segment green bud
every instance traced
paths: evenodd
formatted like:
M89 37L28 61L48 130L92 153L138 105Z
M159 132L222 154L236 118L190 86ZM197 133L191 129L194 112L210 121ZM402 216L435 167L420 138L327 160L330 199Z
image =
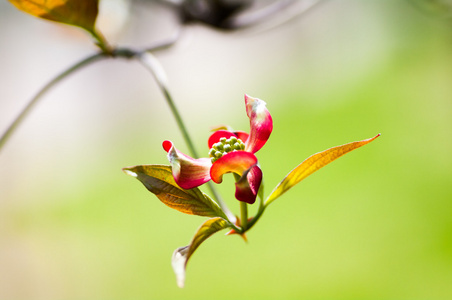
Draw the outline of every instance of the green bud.
M228 139L224 138L224 137L220 139L217 143L213 144L211 149L209 151L209 155L211 158L211 162L213 163L224 155L228 153L236 151L245 150L245 145L242 140L234 136L233 136Z

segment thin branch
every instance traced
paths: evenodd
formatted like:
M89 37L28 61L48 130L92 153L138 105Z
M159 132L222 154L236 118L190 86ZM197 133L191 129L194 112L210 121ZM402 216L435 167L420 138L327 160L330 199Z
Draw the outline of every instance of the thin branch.
M49 90L62 80L79 69L96 61L102 59L114 57L119 57L131 59L143 53L143 51L136 51L126 48L118 48L107 52L103 51L90 56L84 59L63 72L45 85L28 103L10 125L3 134L0 139L0 151L15 131L41 99ZM167 40L155 44L148 47L145 51L158 51L166 49L172 46L179 38L181 30L178 30L173 36Z
M83 67L101 59L108 58L107 54L101 52L90 56L84 59L63 72L56 77L44 86L28 103L25 107L11 124L0 138L0 150L1 150L10 137L24 120L31 111L48 91L58 83L65 78Z
M136 56L136 57L141 64L149 71L152 73L168 104L185 141L188 147L191 154L194 158L200 158L195 148L189 135L185 125L169 91L167 82L166 75L158 60L149 52L143 52ZM211 182L209 181L207 184L209 189L218 203L221 208L225 213L231 223L236 223L236 218L225 204Z
M158 60L150 52L144 52L137 56L137 58L139 61L146 69L152 73L158 84L176 120L176 122L189 149L192 155L196 158L200 157L199 156L192 142L185 125L179 112L169 92L166 74L163 69Z

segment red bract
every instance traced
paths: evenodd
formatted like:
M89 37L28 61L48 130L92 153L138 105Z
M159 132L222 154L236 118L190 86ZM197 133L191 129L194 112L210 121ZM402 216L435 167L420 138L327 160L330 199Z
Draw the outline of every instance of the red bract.
M185 189L189 189L197 187L211 180L217 183L222 183L222 176L226 173L234 173L241 177L236 182L236 190L235 195L236 199L250 204L254 203L262 180L262 172L258 164L258 160L254 154L264 146L272 131L273 127L272 118L266 107L266 103L262 100L245 95L246 113L250 120L250 134L240 131L218 130L209 137L208 142L210 159L206 158L195 159L182 153L176 149L171 141L163 141L163 149L168 152L168 158L171 164L173 177L178 185Z

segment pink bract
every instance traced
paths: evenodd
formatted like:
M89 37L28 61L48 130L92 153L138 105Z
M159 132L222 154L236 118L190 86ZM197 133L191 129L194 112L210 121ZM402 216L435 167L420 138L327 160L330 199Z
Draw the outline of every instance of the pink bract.
M188 189L197 187L211 180L217 183L222 183L222 176L226 173L233 173L237 174L241 177L236 183L236 191L235 195L236 199L250 204L254 203L262 180L262 172L258 164L258 160L254 154L262 148L268 139L273 129L273 124L271 116L266 107L266 103L262 100L245 95L246 113L250 120L250 133L239 131L218 130L211 135L208 140L209 149L222 138L230 139L232 136L245 142L245 151L240 150L227 153L213 163L209 158L205 158L195 159L177 150L171 141L163 141L163 148L168 154L168 158L172 168L173 176L176 182L181 188Z

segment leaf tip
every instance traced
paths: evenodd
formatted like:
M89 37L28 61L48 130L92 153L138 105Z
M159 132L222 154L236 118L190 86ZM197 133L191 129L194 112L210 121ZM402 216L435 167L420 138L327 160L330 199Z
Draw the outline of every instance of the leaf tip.
M186 269L187 257L189 249L190 246L184 246L186 247L182 247L175 250L172 256L172 265L176 278L177 284L179 288L183 288L185 284L185 277Z
M131 168L122 168L123 172L133 177L138 177L137 173L131 170Z
M373 141L379 137L380 135L381 137L381 133L378 133L377 135L373 137L366 140L364 140L362 141L366 143L365 144L369 143Z
M371 141L372 141L382 135L380 134L382 133L378 133L377 135L369 139Z

